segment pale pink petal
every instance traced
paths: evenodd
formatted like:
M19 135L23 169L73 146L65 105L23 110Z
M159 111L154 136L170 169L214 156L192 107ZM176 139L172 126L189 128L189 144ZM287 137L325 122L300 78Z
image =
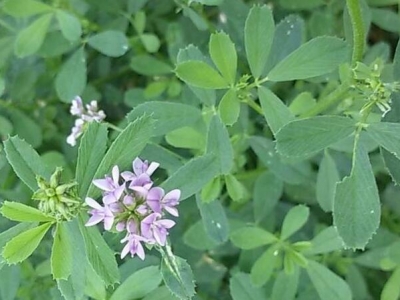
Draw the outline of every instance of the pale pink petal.
M115 165L112 170L112 174L113 182L116 184L118 184L119 180L119 167L116 165Z
M179 189L176 189L172 190L165 195L164 199L166 202L171 201L178 201L181 195L181 191Z
M139 158L138 157L136 158L135 159L132 164L133 166L133 170L134 172L137 176L143 173L144 173L143 168L145 163Z
M119 187L115 189L114 194L117 200L118 201L122 195L125 189L125 187L126 186L123 185L119 186Z
M87 205L88 205L93 208L97 210L102 210L103 208L98 202L93 199L89 197L86 197L85 201Z
M160 164L156 162L152 162L149 166L146 172L148 175L152 175L157 168L158 168Z
M138 257L142 260L144 260L145 256L145 253L143 247L140 242L137 242L137 246L136 253Z
M127 222L127 231L130 233L136 233L137 231L137 226L135 221L131 219Z
M125 171L121 173L121 177L126 181L132 180L133 179L137 177L134 175L135 174L129 171Z
M111 193L108 193L104 195L102 200L105 205L109 205L118 201L115 196L114 193L110 192Z
M153 230L153 234L154 238L158 244L160 244L162 246L166 245L165 244L165 237L156 226ZM164 240L163 238L164 236Z
M157 200L149 200L149 198L146 202L153 212L160 213L161 213L161 203Z
M97 214L96 214L90 217L90 219L86 222L85 226L92 226L97 224L101 222L104 218L104 216Z
M121 253L121 259L123 259L130 251L130 243L128 242L124 247Z
M106 230L110 230L112 227L114 221L114 217L108 216L107 215L104 219L104 229Z
M99 188L105 191L111 192L115 189L114 188L110 183L110 180L106 178L107 179L97 179L93 180L93 184Z
M165 193L163 189L160 187L154 187L149 190L147 196L147 200L154 201L156 200L160 201L163 197Z
M164 219L156 221L157 224L163 227L168 229L172 227L176 224L174 221L166 219Z
M178 210L174 207L168 206L164 206L164 209L172 215L176 217L180 216L179 215Z
M134 198L132 196L128 195L124 196L123 200L123 204L127 206L130 206L134 204Z
M119 222L116 224L116 229L118 232L122 232L125 228L125 222L123 221Z
M133 190L138 193L139 196L143 198L147 198L146 197L148 193L148 190L145 188L141 186L132 186L128 187L132 190Z

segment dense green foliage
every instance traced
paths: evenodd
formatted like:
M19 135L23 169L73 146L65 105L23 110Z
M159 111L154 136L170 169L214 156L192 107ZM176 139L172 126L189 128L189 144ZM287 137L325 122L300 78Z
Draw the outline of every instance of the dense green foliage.
M262 1L228 0L102 0L0 0L0 277L0 300L23 299L124 299L165 300L169 299L298 300L400 299L400 61L398 0L280 0ZM104 231L99 226L87 227L86 197L100 200L100 190L92 180L102 178L116 165L127 171L136 157L161 163L153 177L156 184L167 191L180 189L179 215L164 247L146 248L146 258L142 261L137 256L121 259L123 233L116 230ZM85 123L75 146L66 143L75 119L70 113L71 101L80 95L86 105L95 99L107 118Z

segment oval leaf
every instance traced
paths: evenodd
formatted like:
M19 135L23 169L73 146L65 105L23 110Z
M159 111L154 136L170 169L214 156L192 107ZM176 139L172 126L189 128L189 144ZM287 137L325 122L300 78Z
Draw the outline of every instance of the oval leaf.
M378 189L375 180L374 174L369 160L368 153L359 145L353 156L353 166L350 176L346 178L336 186L336 191L333 208L333 220L340 237L342 238L346 247L357 249L364 249L365 246L379 227L381 212Z
M266 296L264 290L260 288L253 285L250 278L250 275L240 272L231 277L229 286L231 295L233 300L265 300Z
M178 64L175 71L177 76L182 80L191 85L202 88L211 89L224 89L229 87L228 83L218 72L205 62L201 61L185 61L185 62Z
M41 46L44 40L52 18L54 14L46 14L37 19L31 24L26 28L21 31L18 35L15 44L15 53L18 57L22 58L28 56L37 52Z
M56 77L55 81L55 85L56 91L61 100L70 103L76 96L81 94L86 86L87 74L85 54L83 47L81 47L63 64L59 72Z
M234 89L229 89L225 94L221 100L218 107L218 112L221 118L222 122L226 125L230 126L234 124L238 120L240 112L240 102Z
M399 134L400 130L400 123L379 122L381 123L373 123L368 125L366 129L367 132L372 139L385 149L391 153L393 153L396 157L400 159L400 138Z
M252 75L256 78L260 77L263 71L269 55L274 36L275 27L271 9L264 5L262 6L254 6L250 11L245 24L245 44L246 54Z
M72 269L73 259L73 250L71 245L72 241L72 237L67 226L66 227L67 222L61 222L57 223L52 250L51 257L51 268L53 276L53 279L67 279L71 273Z
M256 248L261 246L270 244L277 241L277 237L271 233L265 230L258 227L244 227L231 232L230 238L233 244L238 247L246 250Z
M277 143L277 151L282 155L290 157L307 157L317 153L334 143L347 137L355 131L356 122L350 118L335 116L320 116L316 117L292 121L281 129L276 135Z
M329 73L337 68L342 63L346 62L349 57L349 48L346 42L338 38L325 36L323 37L318 37L309 41L293 52L278 64L269 72L268 77L271 81L285 81L310 78Z
M42 212L36 208L25 205L21 203L5 201L2 206L0 210L1 214L5 217L11 220L21 222L48 222L55 221L55 218L46 215Z
M254 264L251 269L251 277L252 283L256 286L261 286L265 284L269 281L279 259L277 247L272 246L267 250L258 258Z
M14 264L22 261L29 257L38 246L43 237L53 224L49 222L28 230L18 235L10 240L5 246L3 250L2 255L6 261L10 264Z
M212 59L214 63L225 79L231 85L235 83L236 76L237 60L237 55L235 47L228 35L223 32L219 32L211 35L209 45L209 52Z
M105 31L92 36L88 40L88 44L95 49L101 53L108 56L113 57L118 57L123 55L127 52L129 48L127 39L124 33L120 31L112 30L108 30L110 31Z
M64 37L68 40L73 42L80 38L82 31L81 25L79 21L76 17L69 13L61 10L57 10L56 15L61 31Z
M52 7L41 2L32 0L5 0L3 6L3 10L8 14L14 17L27 17L42 13L49 12L52 10Z
M288 213L286 215L283 222L281 233L281 238L282 240L286 239L296 232L306 223L309 216L309 208L303 205L299 205L290 209Z

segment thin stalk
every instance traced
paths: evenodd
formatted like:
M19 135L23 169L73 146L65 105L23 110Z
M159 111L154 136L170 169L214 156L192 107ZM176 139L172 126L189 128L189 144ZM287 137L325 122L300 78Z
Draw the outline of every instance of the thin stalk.
M256 103L253 99L247 99L243 101L243 102L247 104L252 108L258 113L262 115L263 115L263 112L261 106Z
M335 104L341 102L348 91L349 89L349 85L348 83L344 83L340 85L339 85L335 90L320 101L311 109L308 111L300 115L300 118L303 118L315 116L325 111Z
M346 0L348 10L351 22L353 33L353 44L352 63L353 67L358 61L361 61L363 56L365 39L365 34L360 4L360 0Z
M108 125L106 126L118 132L122 132L124 130L120 128L111 123L106 122L105 124Z

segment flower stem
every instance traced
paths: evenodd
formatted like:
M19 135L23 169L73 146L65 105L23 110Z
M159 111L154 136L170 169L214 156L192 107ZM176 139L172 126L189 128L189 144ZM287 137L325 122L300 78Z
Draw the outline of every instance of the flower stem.
M258 104L252 99L247 99L243 101L243 102L247 104L252 108L258 113L262 115L263 115L263 112L261 106Z
M361 61L363 56L365 39L365 34L360 4L360 0L346 0L349 14L351 22L353 34L353 44L352 63L353 67L358 61Z
M108 127L118 132L122 132L124 130L116 126L111 123L105 122L105 123L107 126Z
M347 83L342 83L342 84L338 86L335 90L320 101L311 109L301 115L300 114L300 118L303 118L315 116L331 107L333 105L343 100L344 95L345 96L349 89L349 84Z

